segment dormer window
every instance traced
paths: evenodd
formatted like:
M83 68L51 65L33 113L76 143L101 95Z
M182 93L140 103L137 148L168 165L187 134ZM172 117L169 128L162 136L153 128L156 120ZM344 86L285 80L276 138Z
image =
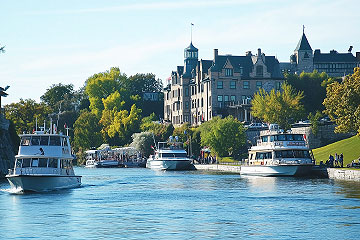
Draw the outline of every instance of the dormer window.
M231 68L225 68L225 76L233 76L233 69Z
M258 76L262 77L263 75L263 66L261 65L257 66L256 67L256 76Z

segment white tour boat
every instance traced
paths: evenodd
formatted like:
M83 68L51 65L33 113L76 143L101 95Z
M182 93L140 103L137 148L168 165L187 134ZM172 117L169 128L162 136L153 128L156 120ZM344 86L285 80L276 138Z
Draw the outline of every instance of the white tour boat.
M146 165L147 168L159 170L189 170L192 164L192 160L187 157L187 153L184 149L182 143L178 142L159 142L157 147L155 150L155 155L151 155L147 160Z
M81 186L81 176L75 175L72 163L73 157L71 153L71 149L68 135L53 133L46 133L43 131L36 131L32 134L24 134L20 135L21 141L19 149L14 168L9 170L9 174L6 176L12 188L21 191L33 191L38 192L77 187Z
M259 132L261 133L256 146L252 146L249 152L249 156L245 163L241 165L240 174L245 175L270 176L299 176L308 175L314 165L313 161L311 157L311 152L302 134L293 134L291 131L287 132L276 130L267 130Z

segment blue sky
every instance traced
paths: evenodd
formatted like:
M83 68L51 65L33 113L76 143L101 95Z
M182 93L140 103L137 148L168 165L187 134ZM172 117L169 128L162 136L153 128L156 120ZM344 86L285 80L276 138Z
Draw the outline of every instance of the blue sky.
M278 0L184 0L180 1L150 0L131 1L111 0L59 0L55 1L35 0L0 0L0 46L6 45L6 53L0 53L0 86L10 85L8 98L3 98L2 103L7 104L29 98L40 101L40 97L53 83L73 84L76 90L83 85L87 78L96 73L105 71L116 66L129 76L138 73L154 73L159 78L165 80L177 66L183 64L183 49L190 44L190 24L194 22L193 31L193 43L199 50L199 59L213 59L213 48L219 48L219 54L243 55L249 50L255 53L258 47L267 55L277 56L280 62L287 61L295 48L302 33L302 25L305 25L305 32L313 49L320 49L323 53L335 49L340 52L346 52L350 45L354 46L353 52L360 51L360 0L304 0L300 1Z

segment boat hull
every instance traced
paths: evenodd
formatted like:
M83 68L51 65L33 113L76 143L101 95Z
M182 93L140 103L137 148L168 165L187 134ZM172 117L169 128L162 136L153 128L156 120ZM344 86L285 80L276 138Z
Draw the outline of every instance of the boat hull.
M310 174L311 173L312 165L281 165L271 166L261 165L258 165L254 166L241 166L240 173L242 175L266 176L305 176Z
M103 160L105 161L100 161L95 163L95 167L98 168L111 168L124 167L124 165L119 162L115 160Z
M148 160L146 166L148 168L158 170L189 170L191 167L191 160Z
M13 176L6 176L12 188L21 191L27 191L40 192L56 190L63 189L79 187L81 184L81 176L76 176L46 175L15 175Z

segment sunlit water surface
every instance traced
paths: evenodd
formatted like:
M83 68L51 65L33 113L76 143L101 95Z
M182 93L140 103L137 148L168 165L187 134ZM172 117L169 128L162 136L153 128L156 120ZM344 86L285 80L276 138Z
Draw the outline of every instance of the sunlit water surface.
M360 183L335 181L324 179L241 177L237 175L218 174L200 171L178 172L159 172L146 169L97 169L75 168L76 173L83 176L82 180L83 184L81 188L45 193L15 194L10 191L7 181L0 182L0 239L209 239L358 239L360 231Z

